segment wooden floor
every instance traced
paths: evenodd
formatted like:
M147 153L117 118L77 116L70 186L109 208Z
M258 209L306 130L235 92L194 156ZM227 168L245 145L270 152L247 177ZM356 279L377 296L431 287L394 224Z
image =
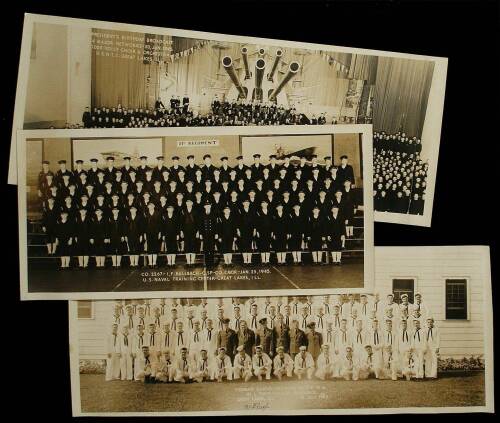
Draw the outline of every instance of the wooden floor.
M185 268L182 264L173 269L162 266L157 269L142 268L132 269L125 267L119 269L107 268L103 270L92 268L85 270L58 270L58 260L47 261L43 264L37 263L29 266L28 275L28 287L30 292L121 292L166 290L171 291L216 291L233 290L320 289L343 288L362 288L364 283L364 266L362 257L345 257L342 266L325 265L321 266L306 265L302 266L281 266L273 265L244 267L238 264L228 268L219 264L205 273L202 261L195 268Z

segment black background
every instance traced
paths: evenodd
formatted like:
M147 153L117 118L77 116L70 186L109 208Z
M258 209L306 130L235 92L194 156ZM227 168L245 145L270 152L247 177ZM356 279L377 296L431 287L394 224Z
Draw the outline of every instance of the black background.
M499 164L499 104L498 33L499 5L497 1L313 1L238 1L228 2L206 1L200 4L185 0L98 2L68 0L64 3L16 1L2 4L0 57L2 73L0 99L1 156L2 164L0 176L3 193L0 203L2 213L0 237L5 261L2 265L2 352L5 356L2 368L4 413L14 411L17 418L70 419L71 415L68 345L68 315L66 302L19 302L16 199L16 187L6 185L12 119L24 12L37 13L242 35L448 57L449 63L443 125L431 228L376 223L375 228L375 245L490 245L494 286L497 263L498 199L500 195ZM493 286L493 299L499 290ZM394 389L405 389L397 383Z

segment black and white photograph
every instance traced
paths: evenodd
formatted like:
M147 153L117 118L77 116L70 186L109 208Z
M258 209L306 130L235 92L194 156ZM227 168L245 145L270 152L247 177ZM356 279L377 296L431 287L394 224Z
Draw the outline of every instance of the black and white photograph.
M492 305L488 247L378 247L376 251L376 282L374 292L366 294L352 293L348 290L340 294L316 296L291 296L149 299L70 302L70 339L73 410L74 416L120 416L232 414L284 414L391 413L480 412L491 411L493 406Z
M318 293L335 290L367 290L372 286L374 277L373 200L371 189L364 189L364 184L372 180L372 134L370 125L325 125L320 127L268 128L213 128L148 130L149 137L130 138L127 130L99 131L107 136L84 138L81 131L26 131L19 141L20 164L19 209L26 217L20 219L21 287L25 299L69 299L154 297L159 290L168 297L181 295L210 296L262 292L291 292Z
M372 124L377 135L374 156L378 169L374 182L376 221L430 226L439 144L447 64L447 58L412 55L303 43L158 28L148 28L132 25L27 14L25 20L19 80L25 82L17 97L15 121L16 129L54 129L127 128L133 131L142 128L185 127ZM15 144L11 156L10 182L16 183Z

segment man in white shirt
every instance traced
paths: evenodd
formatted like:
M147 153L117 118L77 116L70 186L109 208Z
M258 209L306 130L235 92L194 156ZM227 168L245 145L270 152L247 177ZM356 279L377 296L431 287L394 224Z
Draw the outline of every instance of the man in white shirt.
M299 381L300 380L305 377L310 380L312 379L315 369L314 360L312 356L307 350L307 346L301 346L299 349L299 353L295 356L294 365L294 372L298 377Z
M155 360L161 351L160 334L156 331L156 327L154 323L150 323L148 326L148 331L145 335L144 340L144 345L148 346L150 355L155 357Z
M118 324L112 324L111 329L111 333L107 337L107 347L106 370L106 375L105 377L106 381L116 380L120 379L120 360L121 354L120 341L118 331Z
M214 328L212 319L207 319L207 327L202 332L202 338L203 348L207 350L207 353L210 358L214 358L217 352L217 332Z
M251 379L252 375L252 358L245 351L243 345L239 345L237 348L237 354L235 355L233 369L233 378L236 380L241 379L247 382Z
M299 323L299 327L302 331L307 332L309 323L314 320L313 319L308 312L309 308L307 305L303 305L301 309L301 313L297 318L297 319Z
M399 319L399 306L398 304L394 302L394 294L390 292L387 296L387 300L385 305L384 306L384 316L389 317L386 313L387 313L387 309L391 309L392 311L392 317L398 319Z
M368 302L368 298L366 294L361 294L360 297L360 303L358 307L358 318L360 318L364 321L365 325L368 321L370 316L370 305Z
M171 355L176 355L171 353L173 353L173 351L174 339L172 331L170 330L170 326L167 322L163 324L162 332L160 336L160 347L161 351L166 352L164 351L169 351Z
M135 362L136 366L135 373L135 380L141 381L145 383L150 383L154 381L156 374L156 360L155 356L150 354L149 346L145 345L141 349L141 354L137 358Z
M229 327L235 331L238 332L240 329L240 325L243 318L241 314L241 306L239 305L235 305L233 302L233 317L230 321Z
M178 322L180 322L183 320L179 317L179 313L178 308L174 308L176 307L170 309L170 319L168 320L169 326L170 324L170 329L172 332L177 331L177 326Z
M292 302L289 303L291 310L292 315L297 316L301 313L302 308L302 304L297 296L293 296L295 297L292 297Z
M424 305L421 293L417 292L414 296L414 303L410 308L410 314L413 315L414 310L418 310L422 319L426 319L429 314L429 310L425 304Z
M408 327L408 322L405 318L400 321L400 328L399 332L397 336L398 340L397 349L400 355L401 356L405 355L407 351L411 350L412 342L412 335Z
M192 371L194 370L191 362L188 355L188 351L186 347L182 347L179 354L174 367L173 372L174 377L173 377L176 382L185 383L191 380Z
M197 362L201 350L203 346L203 334L201 330L200 323L198 320L195 320L193 324L193 330L189 334L188 349L190 357L193 361L193 362Z
M342 316L340 310L340 305L336 304L334 304L332 308L332 313L330 317L330 319L333 324L333 329L336 330L340 329L341 325Z
M377 319L373 319L372 322L372 326L368 333L368 339L367 344L371 345L373 354L374 366L379 368L383 368L383 353L384 339L383 334L379 327L379 323Z
M251 307L250 314L248 319L248 323L249 329L250 329L255 332L259 329L259 321L261 317L258 313L258 307L257 303L253 303Z
M364 330L363 323L364 322L361 318L356 321L356 325L355 329L351 331L351 337L352 341L353 353L355 356L359 356L363 353L365 345L369 342L367 332Z
M316 377L322 380L334 378L335 374L335 360L329 344L322 344L322 351L318 357L316 367L317 368L316 373Z
M173 378L173 373L174 371L172 358L170 355L170 351L167 349L163 351L163 352L157 364L156 375L156 380L163 383L172 382Z
M354 356L353 355L353 351L351 347L347 347L342 357L340 364L340 375L346 380L358 380L359 376L359 367Z
M214 376L217 381L222 382L224 378L229 381L233 379L233 371L231 359L226 353L225 347L220 347L218 354L215 359L214 368Z
M264 353L262 346L259 345L255 347L255 353L252 359L252 363L253 371L258 380L262 381L264 375L268 381L271 377L271 372L273 363L271 359L268 354Z
M189 334L184 330L184 326L182 320L177 323L177 330L173 332L173 350L175 351L174 355L179 357L180 353L183 349L188 349L189 343Z
M201 309L199 312L199 316L200 316L198 320L199 320L201 329L204 330L207 328L207 323L209 319L208 309Z
M335 354L343 356L347 347L352 347L353 344L350 331L348 331L347 326L347 320L342 318L341 323L341 327L337 330L336 334L335 345Z
M133 380L133 340L129 333L129 329L127 325L122 326L122 330L121 334L119 338L120 346L120 368L121 380Z
M155 324L156 330L159 331L161 330L163 323L163 319L161 315L161 310L159 307L155 307L153 310L153 315L150 320L151 323Z
M437 372L438 362L440 343L440 335L439 331L437 327L435 327L434 320L432 317L427 317L427 327L425 331L426 343L427 348L424 354L425 366L425 377L434 379L437 378Z
M363 353L360 358L359 369L359 379L367 379L372 375L379 380L381 372L380 364L375 359L371 345L365 345Z
M214 364L213 362L214 358L210 357L206 349L202 348L200 351L199 357L196 362L196 366L193 372L193 378L196 382L200 383L204 381L214 380Z
M273 374L281 381L284 376L291 378L293 375L294 362L293 361L289 354L286 353L283 346L278 346L276 350L277 353L273 360L273 366L274 370Z
M414 319L413 323L414 325L414 330L412 336L412 344L413 356L415 361L416 373L415 377L418 379L423 379L424 375L424 355L427 349L426 340L426 336L424 332L421 328L419 319Z

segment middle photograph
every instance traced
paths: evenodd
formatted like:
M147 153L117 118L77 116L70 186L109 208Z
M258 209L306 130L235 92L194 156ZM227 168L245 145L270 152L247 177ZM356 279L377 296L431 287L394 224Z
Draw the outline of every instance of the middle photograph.
M165 296L279 295L283 292L314 295L337 290L368 291L373 287L374 267L372 168L373 145L371 125L324 126L318 127L167 128L140 130L61 130L18 132L18 158L20 181L19 187L21 288L23 299L70 299L156 297L159 291Z

